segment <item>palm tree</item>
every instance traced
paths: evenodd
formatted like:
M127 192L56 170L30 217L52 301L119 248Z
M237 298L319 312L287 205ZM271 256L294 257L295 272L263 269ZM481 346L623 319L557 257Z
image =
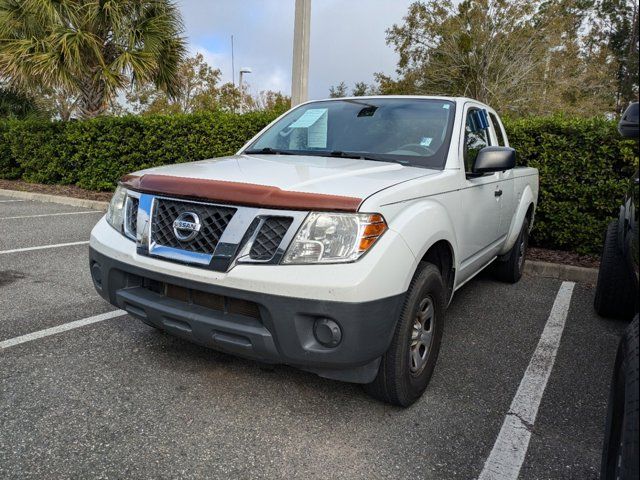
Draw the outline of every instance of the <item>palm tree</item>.
M32 117L36 117L41 114L38 107L32 99L20 93L4 88L0 83L0 119L9 118L16 118L20 119Z
M61 89L78 98L78 110L82 118L92 118L104 112L119 90L128 86L152 82L171 96L175 94L178 82L178 68L185 54L185 41L182 35L182 23L178 9L172 0L0 0L0 75L22 90L49 89Z

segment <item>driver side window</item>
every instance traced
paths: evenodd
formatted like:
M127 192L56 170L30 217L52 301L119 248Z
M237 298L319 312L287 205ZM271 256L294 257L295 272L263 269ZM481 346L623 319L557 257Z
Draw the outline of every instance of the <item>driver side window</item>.
M465 171L468 173L472 172L474 163L480 150L490 145L489 126L487 119L486 112L476 108L468 110L465 125L464 152L464 157Z

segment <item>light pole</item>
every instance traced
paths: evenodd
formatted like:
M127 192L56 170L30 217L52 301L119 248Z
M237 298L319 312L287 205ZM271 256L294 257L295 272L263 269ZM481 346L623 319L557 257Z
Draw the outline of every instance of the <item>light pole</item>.
M291 95L291 103L293 107L308 100L308 78L309 66L310 34L311 0L296 0L295 7L294 43L293 48L292 82Z
M243 113L243 99L244 101L243 94L243 75L252 73L252 69L248 67L243 67L240 69L239 76L239 81L240 103L240 113Z

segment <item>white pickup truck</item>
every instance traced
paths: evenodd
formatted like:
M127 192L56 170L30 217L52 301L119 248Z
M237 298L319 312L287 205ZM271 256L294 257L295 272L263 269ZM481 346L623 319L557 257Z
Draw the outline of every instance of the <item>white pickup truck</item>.
M427 97L357 97L305 103L289 111L253 138L234 156L148 169L122 178L105 217L91 231L90 268L96 290L108 301L150 325L199 344L266 363L291 365L327 378L365 384L366 390L377 398L403 407L411 404L423 393L433 372L440 347L445 311L455 291L492 262L495 273L504 281L515 282L521 277L538 195L538 171L518 166L498 115L488 106L467 98Z

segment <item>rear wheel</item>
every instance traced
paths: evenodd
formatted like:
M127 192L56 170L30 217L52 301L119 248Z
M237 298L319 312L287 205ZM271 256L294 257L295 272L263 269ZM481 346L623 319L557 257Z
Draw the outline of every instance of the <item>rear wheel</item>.
M375 398L398 406L407 407L416 401L426 389L434 370L440 347L443 328L446 292L440 272L436 266L423 261L415 274L407 293L390 348L383 356L378 373L373 382L365 386L365 390Z
M522 227L515 244L512 248L504 257L497 260L494 264L494 273L499 280L509 283L515 283L519 281L522 276L526 259L526 252L528 247L529 237L529 220L525 218Z
M634 315L636 301L635 280L628 264L617 243L618 227L618 222L614 220L609 225L606 232L599 271L594 302L594 307L597 313L604 317L628 319Z

